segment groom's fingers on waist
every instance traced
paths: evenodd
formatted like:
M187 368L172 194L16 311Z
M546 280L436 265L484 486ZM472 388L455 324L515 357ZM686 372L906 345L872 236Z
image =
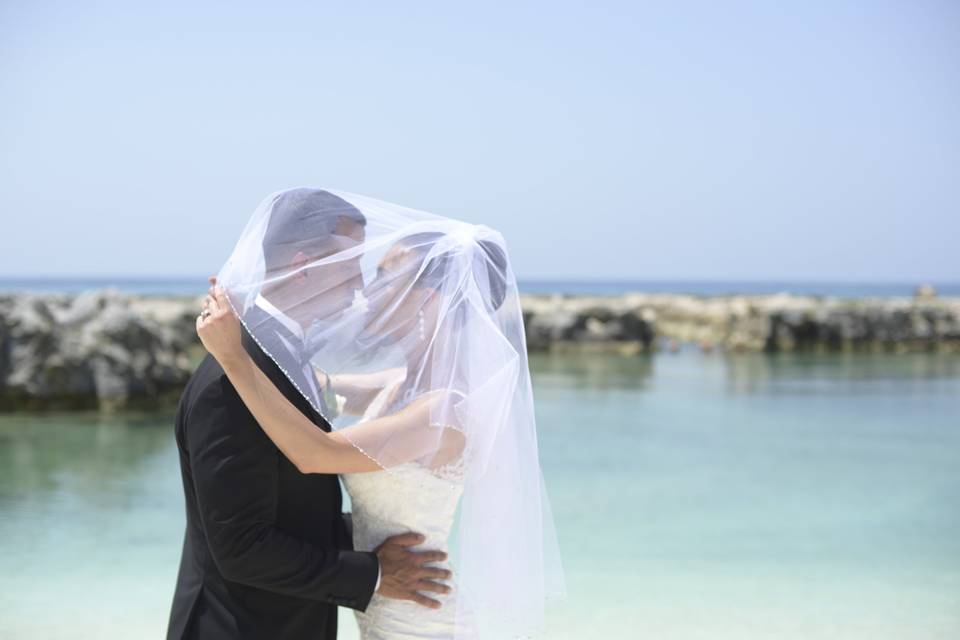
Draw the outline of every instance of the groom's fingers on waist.
M451 589L449 586L432 580L420 580L417 585L417 590L422 592L424 591L445 594L450 593Z
M422 563L435 562L446 560L448 554L438 551L424 551L420 552L415 552L418 560Z
M421 574L424 578L439 579L444 580L450 578L452 574L449 570L437 568L425 567L421 569Z
M434 609L438 609L441 605L440 602L416 592L410 592L409 599L423 606Z

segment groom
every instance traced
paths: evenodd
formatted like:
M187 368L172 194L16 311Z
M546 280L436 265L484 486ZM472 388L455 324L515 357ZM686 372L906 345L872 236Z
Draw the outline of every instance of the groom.
M409 550L424 539L413 533L388 538L375 552L353 552L349 521L341 512L341 491L336 475L303 474L270 442L214 358L208 354L189 381L179 403L175 422L187 516L184 545L167 635L168 640L240 638L335 640L337 629L337 605L364 611L376 589L385 597L408 598L414 593L426 563L437 559L437 553ZM291 273L261 295L244 319L248 326L256 326L263 348L245 331L242 343L253 359L284 396L321 429L330 430L329 424L314 410L306 395L323 407L310 364L283 372L268 354L302 352L303 324L276 308L293 309L288 297L296 295L298 278L325 276L301 267L309 261L363 238L365 218L356 208L331 193L313 188L283 192L274 203L263 243L266 270ZM346 303L360 277L358 267L355 274L338 274L340 285L329 290L331 308Z

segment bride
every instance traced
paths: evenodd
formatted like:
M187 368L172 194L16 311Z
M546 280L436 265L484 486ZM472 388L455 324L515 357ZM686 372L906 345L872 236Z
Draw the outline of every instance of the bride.
M354 548L369 551L386 537L413 531L424 535L423 548L450 550L453 577L449 585L431 583L413 601L388 598L390 585L382 585L365 611L356 614L364 640L408 638L508 638L534 634L541 629L545 599L564 591L558 552L538 459L533 404L518 293L502 236L493 230L351 194L326 190L364 220L346 232L304 224L294 233L276 234L270 223L274 194L254 215L207 297L196 328L204 345L218 361L266 434L302 473L340 474L352 502ZM334 429L324 432L292 405L252 360L241 344L241 333L248 332ZM286 258L280 267L263 259L280 251ZM263 322L264 310L278 322Z

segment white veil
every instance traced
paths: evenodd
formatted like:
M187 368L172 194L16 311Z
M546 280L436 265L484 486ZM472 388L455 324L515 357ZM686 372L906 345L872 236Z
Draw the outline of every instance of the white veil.
M417 404L429 418L389 429L345 428L351 442L388 472L402 465L417 465L463 487L452 539L451 557L457 585L457 612L470 612L483 638L528 636L541 630L545 599L565 591L556 539L539 463L533 403L519 295L502 235L491 229L331 189L297 188L270 194L257 208L218 279L244 326L334 429L365 424Z

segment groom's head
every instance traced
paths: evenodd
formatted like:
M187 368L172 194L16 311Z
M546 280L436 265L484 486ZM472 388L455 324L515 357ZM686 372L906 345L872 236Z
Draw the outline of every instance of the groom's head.
M362 277L359 264L359 255L346 259L338 254L364 241L366 218L358 209L343 199L325 190L310 188L297 188L281 192L273 202L262 244L267 280L271 281L262 293L286 313L304 325L318 318L318 313L333 314L351 303L354 290L362 287Z

